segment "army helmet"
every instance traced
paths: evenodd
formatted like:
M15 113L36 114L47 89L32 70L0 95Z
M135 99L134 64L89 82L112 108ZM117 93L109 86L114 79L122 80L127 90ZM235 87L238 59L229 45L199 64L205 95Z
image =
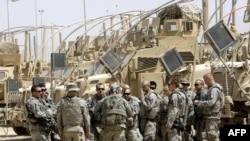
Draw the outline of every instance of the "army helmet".
M190 83L190 82L185 79L181 79L180 82L180 84L184 85L188 85L189 87Z
M66 85L66 89L67 93L69 91L74 91L78 92L80 90L75 83L69 83Z

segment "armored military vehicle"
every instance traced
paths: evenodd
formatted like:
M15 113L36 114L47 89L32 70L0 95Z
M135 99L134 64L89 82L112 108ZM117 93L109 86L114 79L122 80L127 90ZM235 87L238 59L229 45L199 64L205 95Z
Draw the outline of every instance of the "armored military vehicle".
M166 82L169 77L184 78L193 83L195 79L200 78L206 73L210 72L214 75L216 82L220 83L224 88L225 98L225 105L222 111L222 122L221 127L227 124L250 124L249 91L249 76L248 72L249 68L249 33L241 34L236 31L235 21L230 25L226 25L221 15L220 21L210 28L208 28L209 21L208 18L208 1L204 0L203 11L194 5L183 5L178 3L165 5L142 15L142 18L129 29L124 35L119 37L115 44L112 45L91 67L92 73L89 73L87 78L109 72L116 80L122 84L129 84L132 89L132 94L140 98L142 93L141 88L141 82L144 80L152 80L158 83L156 91L161 92L162 85ZM80 86L86 86L90 83L94 83L94 81L89 81L83 80L78 80ZM202 32L202 40L197 40L201 30L202 29L206 38L204 38ZM92 91L85 90L82 95L84 98L85 94L94 93L93 88ZM245 21L249 21L248 10L246 12ZM231 12L233 19L235 19L235 15ZM203 20L201 16L203 13Z
M95 93L95 84L99 82L107 84L111 83L115 81L124 84L129 84L132 89L132 94L140 98L142 96L141 83L144 80L154 80L157 84L156 92L161 92L164 83L171 77L182 78L186 78L192 83L196 78L201 78L204 73L211 72L215 75L216 81L223 85L227 100L222 115L223 119L223 123L246 123L249 113L248 100L248 84L249 80L247 71L249 66L248 60L248 34L244 35L238 35L234 30L234 26L225 25L222 21L217 24L224 27L223 33L230 33L229 37L231 38L233 43L237 42L236 47L231 44L222 49L229 51L232 47L234 52L225 54L214 55L212 51L216 50L213 44L205 40L201 42L198 37L209 28L205 23L209 23L207 13L208 0L203 0L204 5L202 10L195 5L191 4L169 2L152 10L138 13L140 14L122 13L89 20L71 32L73 33L80 29L85 25L89 27L88 31L95 28L101 23L103 31L98 36L88 36L86 31L74 41L66 43L67 37L62 41L57 50L57 53L65 53L67 68L59 70L46 70L39 76L48 78L46 83L53 86L52 94L56 103L64 94L64 87L65 83L73 81L77 83L80 89L79 96L86 98ZM226 61L230 60L230 62L224 63L220 59L226 56ZM113 22L115 17L120 17L120 21L116 23ZM110 26L106 28L107 21L110 21ZM20 124L19 128L25 127ZM90 23L94 23L90 28ZM228 71L229 68L234 71ZM20 123L25 123L25 120Z
M189 5L183 5L179 3L168 3L150 11L145 12L129 29L126 33L121 35L100 58L96 60L89 69L87 73L88 78L94 77L97 74L110 73L115 80L122 84L129 84L132 88L132 92L135 96L140 97L142 93L141 88L141 82L144 80L152 80L157 82L157 91L160 92L164 83L166 82L167 78L171 76L181 78L186 76L189 80L200 77L199 74L210 72L210 63L203 63L209 59L206 49L211 47L208 45L201 48L197 48L197 37L199 33L202 19L201 15L203 11L198 6L193 4ZM194 65L197 72L194 76L192 72L194 69ZM91 92L87 90L82 95L88 94ZM78 82L86 83L87 81L79 81Z

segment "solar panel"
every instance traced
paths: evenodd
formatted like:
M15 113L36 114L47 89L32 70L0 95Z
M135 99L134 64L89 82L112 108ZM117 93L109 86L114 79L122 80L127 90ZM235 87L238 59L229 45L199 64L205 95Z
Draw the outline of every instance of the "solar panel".
M177 51L176 48L174 48L168 51L160 57L161 62L164 67L168 73L170 75L171 75L177 71L183 66L184 66L184 63L180 55Z
M51 66L53 70L56 69L63 69L64 68L66 63L65 64L66 57L65 53L51 53Z
M105 68L106 66L111 73L112 73L118 69L121 65L122 64L122 60L119 58L118 54L115 53L113 49L111 49L105 53L100 59L103 64L104 62Z
M236 41L236 40L230 32L224 23L222 19L220 22L219 22L215 25L209 29L205 32L205 37L206 37L217 54L219 54L229 47L233 45Z
M18 81L17 79L7 79L7 92L18 92L19 88Z

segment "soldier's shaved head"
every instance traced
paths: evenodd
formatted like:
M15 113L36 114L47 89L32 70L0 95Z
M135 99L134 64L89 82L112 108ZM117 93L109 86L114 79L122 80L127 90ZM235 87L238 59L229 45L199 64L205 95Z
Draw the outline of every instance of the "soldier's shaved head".
M144 80L143 82L142 80L142 85L150 85L150 81L146 80Z
M123 87L123 89L129 89L131 87L127 84L124 84Z
M146 80L142 81L142 86L141 86L143 91L146 92L148 92L150 89L150 81Z
M204 81L208 87L209 86L210 86L214 84L215 83L213 75L210 73L205 74L203 77Z

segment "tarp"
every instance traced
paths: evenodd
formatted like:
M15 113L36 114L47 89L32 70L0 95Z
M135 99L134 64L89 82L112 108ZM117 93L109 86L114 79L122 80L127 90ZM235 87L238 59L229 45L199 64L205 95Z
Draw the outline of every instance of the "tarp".
M162 21L165 19L184 19L194 21L201 21L202 11L198 6L194 4L185 5L173 4L175 5L168 6L163 9L163 10L159 12L158 17L160 17Z

